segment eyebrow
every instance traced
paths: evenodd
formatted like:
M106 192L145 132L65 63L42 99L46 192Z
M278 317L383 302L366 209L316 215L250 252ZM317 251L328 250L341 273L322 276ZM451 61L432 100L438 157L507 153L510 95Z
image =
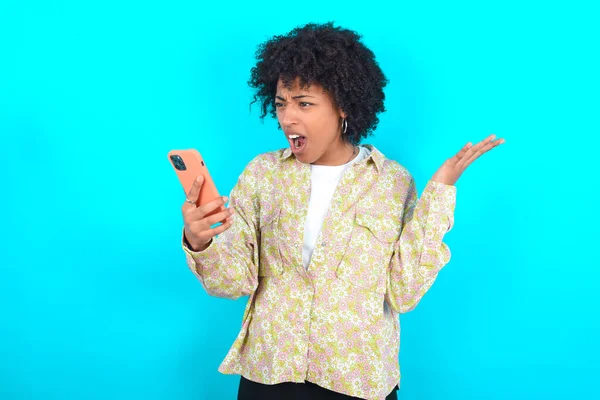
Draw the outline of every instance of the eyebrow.
M292 97L292 99L299 99L308 97L313 98L314 98L314 96L306 95L300 95ZM277 94L276 98L282 101L287 101L284 98L278 95Z

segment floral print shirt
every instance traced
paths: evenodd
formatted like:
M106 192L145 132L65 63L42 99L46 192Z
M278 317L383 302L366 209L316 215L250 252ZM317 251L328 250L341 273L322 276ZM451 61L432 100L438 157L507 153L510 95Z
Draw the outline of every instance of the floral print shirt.
M189 267L210 295L233 299L249 295L239 335L219 368L222 373L242 375L250 380L265 384L309 381L325 388L351 396L368 399L384 399L400 381L399 356L400 337L399 314L412 310L430 288L442 267L450 261L450 252L442 237L452 228L456 194L455 186L429 181L418 201L413 177L402 165L387 158L372 145L364 145L372 152L366 159L352 165L344 174L335 192L307 270L302 263L303 232L310 193L310 165L299 162L288 148L259 155L247 165L230 195L230 205L235 211L233 226L213 240L208 248L201 252L195 252L183 245Z

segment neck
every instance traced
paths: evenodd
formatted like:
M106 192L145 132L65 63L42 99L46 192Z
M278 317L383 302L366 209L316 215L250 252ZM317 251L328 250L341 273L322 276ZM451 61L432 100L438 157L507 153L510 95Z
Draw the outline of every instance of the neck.
M350 143L346 142L342 142L342 143L334 148L331 148L323 154L323 156L313 163L313 165L336 166L342 165L347 163L353 159L358 153L358 148Z

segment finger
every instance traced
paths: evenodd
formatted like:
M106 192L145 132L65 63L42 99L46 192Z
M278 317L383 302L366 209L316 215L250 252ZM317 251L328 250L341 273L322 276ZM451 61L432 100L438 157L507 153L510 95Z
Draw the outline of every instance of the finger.
M220 225L213 228L203 229L201 233L202 234L197 235L204 241L208 241L215 236L222 233L230 227L232 226L233 222L232 218L228 218L224 223Z
M474 157L476 158L482 154L481 149L488 145L495 137L494 133L485 139L470 148L465 154L462 158L457 164L456 166L460 168L466 168L465 164Z
M233 222L234 221L230 218L228 218L223 224L211 229L212 231L213 236L219 235L220 234L227 230L232 226Z
M463 157L472 146L472 144L473 143L469 142L461 148L461 149L454 157L455 160L458 161Z
M232 208L228 208L223 211L210 216L204 219L204 220L206 224L207 228L219 222L224 221L227 219L231 219L234 213L234 211Z
M485 153L500 144L504 143L504 140L502 139L496 139L498 140L493 140L483 145L479 150L479 156ZM467 162L469 161L468 159Z
M492 141L488 143L477 151L477 152L470 156L464 163L463 168L467 168L468 166L482 155L484 154L493 148L496 147L501 144L504 143L504 139L497 139L499 140Z
M190 211L190 216L191 220L199 220L204 219L206 215L223 206L227 203L228 199L226 196L221 196L216 199L209 202L201 206L196 209Z
M191 188L187 194L186 193L186 198L192 202L185 201L184 206L183 204L184 209L196 208L199 195L202 186L204 181L204 177L200 174L194 181ZM190 203L193 202L194 204Z

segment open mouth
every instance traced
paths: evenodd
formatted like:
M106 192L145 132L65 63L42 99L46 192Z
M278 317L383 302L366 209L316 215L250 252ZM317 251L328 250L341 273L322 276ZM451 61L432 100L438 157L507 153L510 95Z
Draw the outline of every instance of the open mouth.
M290 143L291 150L295 153L297 153L301 151L305 148L306 144L306 137L301 135L297 135L293 134L295 135L290 135L289 134L288 139Z

